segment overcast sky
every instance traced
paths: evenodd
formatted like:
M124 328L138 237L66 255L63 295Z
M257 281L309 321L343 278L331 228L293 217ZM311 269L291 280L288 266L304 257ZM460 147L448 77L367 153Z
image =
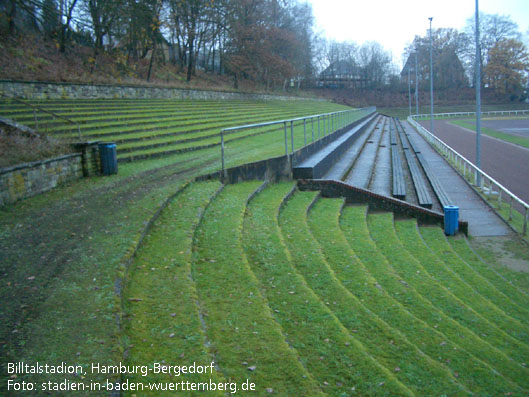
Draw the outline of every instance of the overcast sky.
M461 31L469 17L474 17L475 5L475 0L304 0L312 4L315 20L316 30L322 33L325 37L339 41L353 41L359 44L369 41L377 41L387 50L392 52L394 62L400 67L402 63L401 57L406 44L412 41L415 35L425 36L429 27L428 17L433 17L432 28L455 28ZM513 21L517 23L526 40L529 27L529 0L479 0L479 7L481 12L492 14L509 15Z

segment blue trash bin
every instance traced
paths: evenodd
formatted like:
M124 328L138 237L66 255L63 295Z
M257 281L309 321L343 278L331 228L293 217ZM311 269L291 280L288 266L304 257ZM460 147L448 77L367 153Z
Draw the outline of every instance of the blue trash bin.
M444 230L446 235L451 236L456 234L458 230L459 214L459 206L448 205L450 206L444 206Z
M99 148L101 164L101 170L103 175L117 174L118 170L117 159L117 152L115 143L99 143Z

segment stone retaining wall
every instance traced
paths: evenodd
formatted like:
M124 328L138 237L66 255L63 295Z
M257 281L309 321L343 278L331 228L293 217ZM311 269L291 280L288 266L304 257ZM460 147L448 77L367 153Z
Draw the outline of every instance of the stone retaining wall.
M29 82L0 80L0 91L6 95L20 98L36 100L41 99L104 99L127 98L133 99L140 98L167 99L220 100L305 100L308 98L286 96L237 92L196 90L164 87L140 86L98 85L68 83L42 82ZM323 101L322 99L313 99Z
M79 152L50 159L17 165L0 169L0 207L27 198L43 193L63 184L77 180L81 178L100 174L100 163L98 146L98 142L91 142L73 145Z
M19 200L34 196L52 189L62 184L76 180L83 177L82 157L81 153L75 153L55 158L31 163L27 163L11 167L0 169L0 206L13 203Z

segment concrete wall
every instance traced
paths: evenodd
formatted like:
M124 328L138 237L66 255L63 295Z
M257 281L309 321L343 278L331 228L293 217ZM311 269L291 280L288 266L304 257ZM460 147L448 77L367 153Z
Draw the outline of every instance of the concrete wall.
M83 177L82 161L82 157L81 153L75 153L43 161L22 164L17 166L0 169L0 206L13 203L19 200L34 196L52 189L62 184L76 180Z
M274 182L282 180L292 180L292 171L291 162L295 165L303 161L352 128L372 116L372 114L365 116L342 128L296 151L292 154L286 155L246 164L226 169L223 179L226 183L236 183L248 180L262 180ZM221 172L214 173L198 177L197 180L204 180L221 178Z
M0 206L14 203L20 200L40 194L66 183L74 181L81 178L100 174L100 163L98 146L97 142L81 143L74 146L79 152L45 160L17 165L0 169Z
M44 82L27 82L0 80L0 92L10 96L27 99L103 99L126 98L134 99L139 98L160 98L206 100L305 100L308 98L238 92L216 91L196 90L175 88L144 86L91 85L86 84ZM322 99L313 99L323 101Z
M374 193L368 190L348 185L342 182L329 180L298 180L298 189L305 191L321 191L322 197L338 198L345 197L347 203L352 204L367 204L370 210L392 212L396 215L402 215L408 217L416 218L420 223L444 226L444 214L429 210L422 207L411 204L407 202ZM459 221L459 231L468 234L468 223L464 221Z

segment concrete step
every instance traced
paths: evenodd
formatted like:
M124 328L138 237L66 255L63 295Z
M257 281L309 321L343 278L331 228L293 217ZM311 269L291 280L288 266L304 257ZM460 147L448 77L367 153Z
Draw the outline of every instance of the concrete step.
M343 180L355 162L359 154L362 150L367 140L370 136L378 121L380 117L372 123L369 127L363 130L361 134L339 159L328 171L324 176L323 179L339 180Z
M345 179L345 183L355 186L367 189L370 183L378 149L387 118L383 118L378 124L372 132L371 135L364 145L363 149L354 165Z
M387 123L384 132L383 136L380 142L374 170L373 171L373 176L370 184L369 189L375 193L387 196L391 196L391 155L390 144L389 123Z
M323 148L293 168L293 177L296 179L321 179L329 170L362 134L362 133L371 123L375 118L375 114L357 125Z

